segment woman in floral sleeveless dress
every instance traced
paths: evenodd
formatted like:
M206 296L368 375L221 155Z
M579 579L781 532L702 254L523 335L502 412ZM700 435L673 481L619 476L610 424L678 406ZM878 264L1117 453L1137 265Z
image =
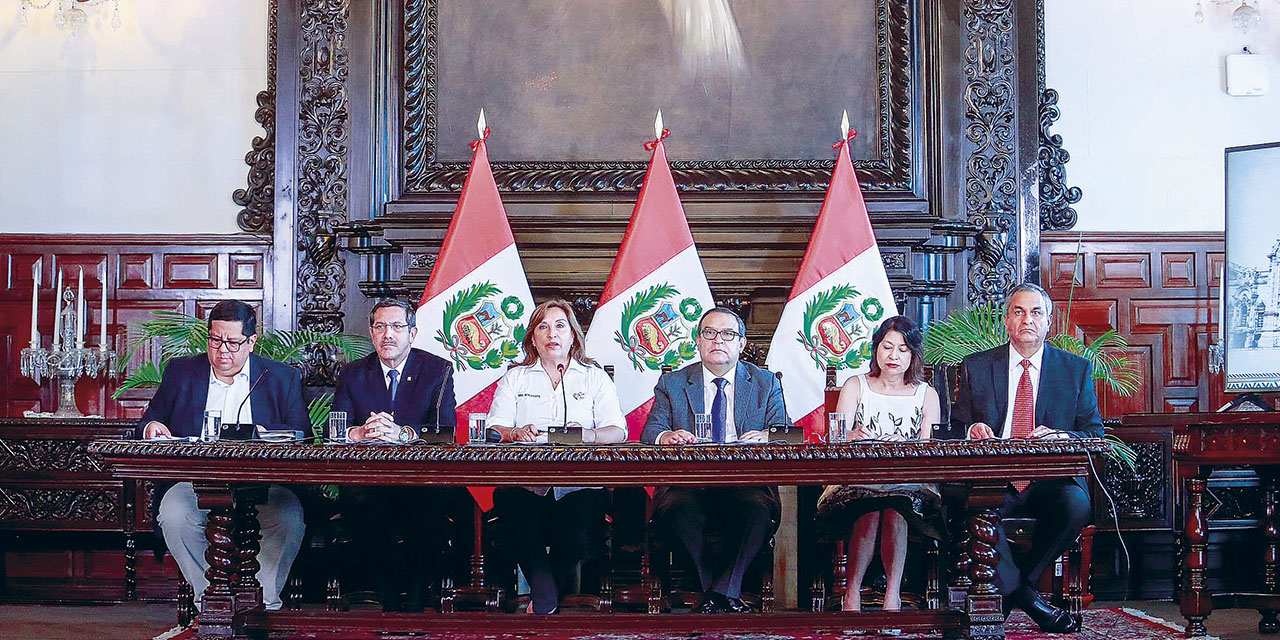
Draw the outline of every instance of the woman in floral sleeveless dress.
M861 610L861 583L873 556L878 532L887 581L884 610L901 609L901 586L909 526L931 537L942 539L941 502L936 486L929 484L867 484L827 486L819 500L816 515L820 537L829 540L848 540L845 592L841 608L850 611ZM849 441L863 440L902 441L928 439L940 416L938 393L923 381L923 352L921 332L909 318L897 316L884 321L872 337L874 356L869 374L850 378L841 391L837 410L851 417L846 423Z

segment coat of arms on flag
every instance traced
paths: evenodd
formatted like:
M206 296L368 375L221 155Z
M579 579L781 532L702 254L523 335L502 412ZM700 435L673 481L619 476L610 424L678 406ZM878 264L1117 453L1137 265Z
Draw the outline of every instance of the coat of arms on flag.
M435 340L442 344L459 371L469 367L474 370L502 367L505 362L517 359L526 329L521 321L526 307L518 295L504 296L500 288L487 280L457 292L444 306L442 327L436 331Z
M697 354L694 338L698 321L702 314L702 306L695 297L683 297L677 288L668 283L661 283L637 292L622 308L620 331L615 332L614 341L619 344L637 371L658 370L665 365L674 369L693 359Z
M827 366L833 366L837 369L857 369L870 360L872 353L871 337L885 311L884 306L877 297L860 294L854 286L838 285L816 293L807 301L797 339L810 354L818 370L824 371Z

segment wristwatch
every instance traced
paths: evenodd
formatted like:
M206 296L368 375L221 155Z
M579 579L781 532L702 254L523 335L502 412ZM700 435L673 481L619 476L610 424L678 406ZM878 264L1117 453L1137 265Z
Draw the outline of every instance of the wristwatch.
M400 443L407 444L416 439L416 435L413 429L407 426L401 426L398 435L398 439Z

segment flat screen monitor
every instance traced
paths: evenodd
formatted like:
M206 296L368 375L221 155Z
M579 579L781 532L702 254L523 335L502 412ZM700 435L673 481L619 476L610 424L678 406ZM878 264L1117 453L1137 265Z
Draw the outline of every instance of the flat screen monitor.
M1225 224L1225 278L1222 304L1226 310L1224 379L1226 392L1234 393L1280 391L1280 142L1228 148L1225 152L1226 219Z

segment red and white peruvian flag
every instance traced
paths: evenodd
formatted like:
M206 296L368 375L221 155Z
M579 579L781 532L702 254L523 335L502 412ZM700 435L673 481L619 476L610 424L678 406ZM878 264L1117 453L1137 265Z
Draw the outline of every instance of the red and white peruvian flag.
M488 412L497 383L511 361L517 360L534 304L510 226L490 167L485 143L489 130L481 124L482 137L473 143L474 155L462 192L418 309L419 332L414 346L451 361L454 366L454 384L458 420L457 441L466 442L468 414ZM484 509L491 508L491 490L473 493Z
M644 145L653 152L640 194L586 337L586 352L604 364L612 364L621 408L626 417L630 440L638 440L653 403L655 385L665 364L674 370L698 360L695 335L701 314L715 305L670 171L662 140L670 133L659 126L659 138Z
M826 432L824 403L825 369L830 364L837 368L837 384L841 384L851 376L868 370L873 353L870 338L882 320L898 314L848 149L855 132L849 131L847 138L836 145L838 150L832 178L806 252L768 351L767 362L770 370L783 372L785 403L791 420L804 428L806 440L818 440Z

